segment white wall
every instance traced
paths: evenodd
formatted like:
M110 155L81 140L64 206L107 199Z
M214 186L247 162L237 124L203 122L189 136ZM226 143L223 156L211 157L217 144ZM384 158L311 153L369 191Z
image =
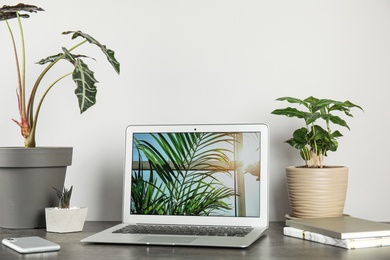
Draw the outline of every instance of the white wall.
M119 0L110 2L99 0L83 0L52 1L34 0L34 4L41 6L47 10L24 21L28 53L28 79L30 83L40 67L31 63L60 51L59 47L71 45L66 36L59 35L61 31L81 29L116 51L116 56L121 62L121 75L117 76L97 50L89 54L98 60L93 64L99 84L98 103L83 115L79 115L72 80L60 85L51 93L44 105L38 128L37 143L41 146L74 146L73 166L69 167L66 183L75 187L73 204L89 206L88 220L119 220L121 216L122 167L124 150L124 130L127 124L166 123L218 123L265 122L271 127L270 220L282 220L289 209L285 185L284 166L301 164L298 153L283 142L301 122L271 115L271 111L285 104L273 101L278 97L289 95L304 98L313 95L320 98L348 99L362 106L366 112L355 111L355 118L347 119L352 131L342 130L345 136L339 140L340 146L338 153L329 153L326 163L350 166L350 181L345 212L360 217L381 221L390 221L389 190L390 177L388 164L390 153L388 105L390 78L390 1L342 1L336 0L318 1L204 0ZM15 96L16 83L9 39L4 23L0 23L0 62L1 66L0 111L0 146L17 146L23 143L17 127L10 119L18 117ZM16 4L20 1L7 1L7 4Z

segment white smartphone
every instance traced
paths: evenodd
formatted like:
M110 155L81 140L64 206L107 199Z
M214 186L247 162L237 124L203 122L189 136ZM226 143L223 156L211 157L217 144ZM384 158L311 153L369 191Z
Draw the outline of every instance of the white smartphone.
M2 244L20 253L26 254L31 253L48 252L53 251L57 251L60 249L60 245L50 241L37 236L32 236L30 237L24 237L6 238L2 240Z

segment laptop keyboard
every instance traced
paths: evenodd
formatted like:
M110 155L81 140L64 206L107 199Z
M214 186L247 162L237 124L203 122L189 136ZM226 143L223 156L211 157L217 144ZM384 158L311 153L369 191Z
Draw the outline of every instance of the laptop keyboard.
M131 234L149 234L172 235L183 235L206 236L216 236L239 237L243 237L250 233L254 229L250 227L230 227L208 226L196 226L166 225L157 225L145 224L143 225L139 224L137 225L129 225L125 227L115 231L112 233Z

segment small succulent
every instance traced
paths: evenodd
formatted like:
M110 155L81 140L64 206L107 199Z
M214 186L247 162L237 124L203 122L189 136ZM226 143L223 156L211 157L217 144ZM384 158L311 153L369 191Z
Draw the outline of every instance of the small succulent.
M70 201L72 193L73 186L72 185L70 189L68 189L64 187L62 191L56 188L52 187L55 191L56 189L57 196L59 199L59 208L64 208L66 209L70 207Z

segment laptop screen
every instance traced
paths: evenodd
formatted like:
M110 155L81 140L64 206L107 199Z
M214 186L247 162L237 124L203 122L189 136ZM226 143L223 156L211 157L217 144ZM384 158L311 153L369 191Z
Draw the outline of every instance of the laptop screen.
M131 147L126 147L132 151L126 154L132 158L126 158L127 167L131 169L131 185L128 196L130 205L124 207L133 215L195 216L210 217L240 217L259 218L261 213L261 163L265 156L267 145L262 143L266 134L256 130L240 131L236 129L223 131L219 129L211 131L200 131L202 126L198 129L193 126L191 131L180 131L180 127L169 131L147 131L134 129L131 133Z

